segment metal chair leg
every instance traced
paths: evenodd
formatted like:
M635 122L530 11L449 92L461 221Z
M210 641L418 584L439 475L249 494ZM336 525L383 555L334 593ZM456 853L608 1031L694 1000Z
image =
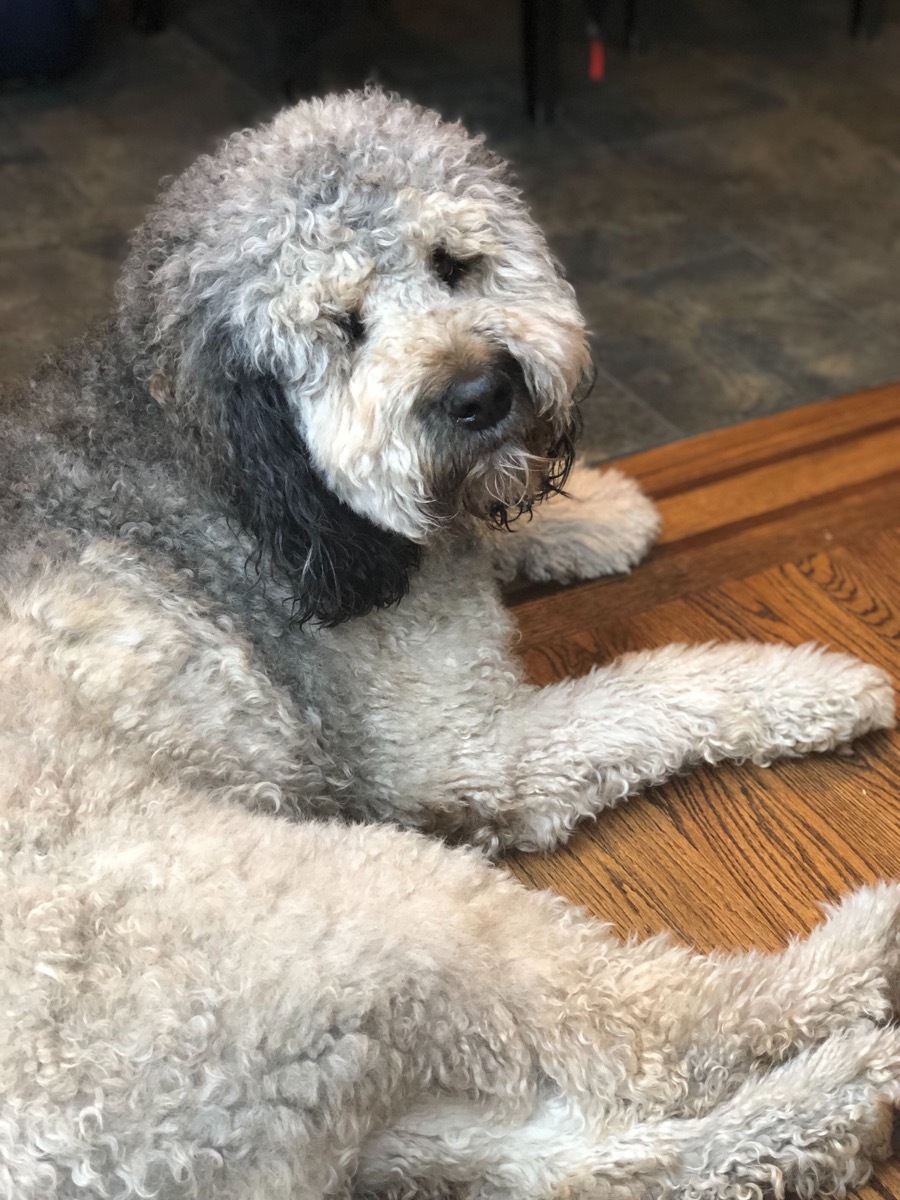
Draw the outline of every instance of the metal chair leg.
M880 32L884 22L886 7L886 0L851 0L850 4L849 25L851 36L857 39L872 39Z
M630 53L645 50L649 44L650 34L648 16L649 0L625 0L624 17L624 41L625 47Z
M536 122L553 122L559 88L559 53L560 23L559 0L521 0L521 9L526 106L529 117Z
M166 25L166 7L165 0L133 0L132 7L132 24L140 33L149 34L160 32Z

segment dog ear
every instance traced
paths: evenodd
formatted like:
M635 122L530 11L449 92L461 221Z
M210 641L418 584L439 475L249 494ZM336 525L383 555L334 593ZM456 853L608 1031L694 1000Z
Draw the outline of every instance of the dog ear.
M537 498L541 499L553 494L565 494L566 483L576 460L576 444L581 434L583 426L583 419L580 406L594 388L597 375L596 367L590 359L587 366L574 390L573 397L573 404L566 427L560 432L546 453L549 464L541 483Z
M569 426L561 432L547 452L548 465L540 484L537 499L542 499L554 494L565 494L565 487L574 464L576 455L576 443L581 427L581 416L576 409L571 416Z
M589 359L588 364L574 390L573 399L576 408L588 398L595 386L597 378L597 368L593 360ZM573 436L577 437L581 428L577 428Z
M294 598L293 619L302 624L314 620L329 627L399 601L408 591L410 574L420 563L420 548L399 534L382 529L344 504L325 484L311 460L309 450L290 413L286 398L276 379L234 369L228 373L231 386L226 403L226 435L231 462L225 482L229 497L244 528L253 535L258 546L251 560L259 571L264 565L288 581Z

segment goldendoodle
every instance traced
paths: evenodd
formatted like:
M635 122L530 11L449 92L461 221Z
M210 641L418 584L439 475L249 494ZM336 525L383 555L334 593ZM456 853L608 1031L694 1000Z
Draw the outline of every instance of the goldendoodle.
M0 945L0 1195L6 1200L315 1200L359 1194L641 1198L839 1193L861 1181L885 1143L890 1103L900 1100L900 1034L887 1023L900 990L900 888L888 884L853 895L810 938L777 956L700 957L662 941L620 947L605 928L548 896L524 891L472 849L453 849L374 820L441 833L490 851L552 848L581 820L689 763L826 750L892 720L891 688L882 673L843 655L759 645L675 647L625 657L577 681L542 689L528 685L514 659L496 580L517 573L558 581L629 569L653 541L658 518L634 485L616 473L570 472L578 402L592 371L576 301L499 160L457 125L374 91L301 105L230 141L172 183L137 235L119 285L117 318L2 402L0 622L0 858L4 939Z

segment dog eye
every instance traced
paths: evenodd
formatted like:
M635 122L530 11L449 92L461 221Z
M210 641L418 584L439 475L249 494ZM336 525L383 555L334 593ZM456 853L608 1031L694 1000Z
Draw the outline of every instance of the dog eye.
M470 272L477 263L478 259L462 260L453 257L446 249L439 247L433 251L431 260L433 269L438 278L451 289L455 288Z
M358 311L353 310L336 319L336 323L350 344L355 344L363 340L366 332L365 324Z

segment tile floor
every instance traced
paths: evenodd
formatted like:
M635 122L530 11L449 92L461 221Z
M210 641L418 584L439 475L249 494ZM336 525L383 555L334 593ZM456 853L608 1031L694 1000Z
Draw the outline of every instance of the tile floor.
M129 233L151 201L160 177L176 171L229 130L263 118L282 102L287 78L295 91L357 83L367 73L482 130L515 162L523 186L576 286L593 332L599 384L586 406L585 451L592 457L612 456L900 376L900 23L889 24L876 42L855 44L846 37L842 0L671 0L653 27L650 50L632 57L611 53L607 81L596 87L584 80L579 8L567 3L562 110L554 127L534 129L522 117L515 0L478 4L473 0L395 0L391 25L350 22L322 41L317 74L279 27L291 6L249 5L249 0L184 0L163 33L143 38L119 24L80 72L52 86L0 94L0 377L15 374L106 312Z

